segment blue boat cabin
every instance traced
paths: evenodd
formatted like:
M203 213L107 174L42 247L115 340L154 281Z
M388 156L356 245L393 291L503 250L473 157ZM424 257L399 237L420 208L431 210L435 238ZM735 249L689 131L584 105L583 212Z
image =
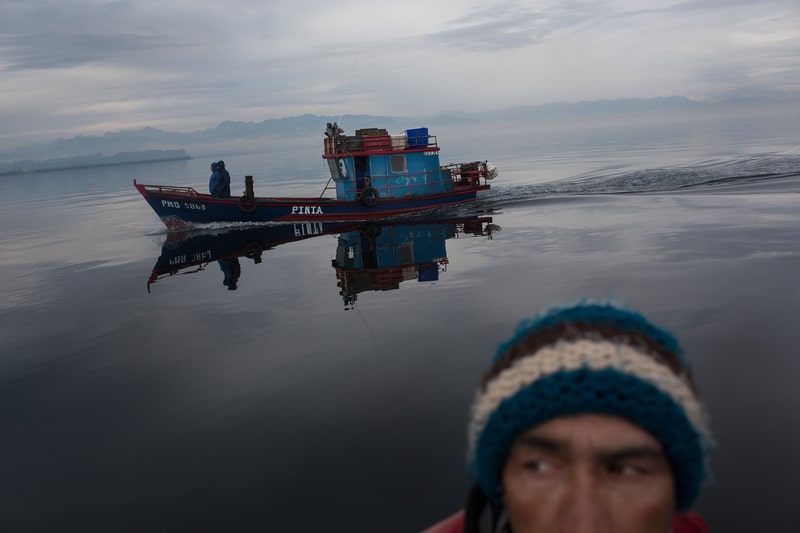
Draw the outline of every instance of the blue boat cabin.
M451 169L440 165L438 147L436 137L429 135L427 128L409 129L399 135L390 135L386 130L374 128L357 130L355 136L347 136L334 124L329 124L326 133L323 158L327 160L336 191L336 198L340 200L367 200L361 194L368 189L374 189L380 198L398 198L424 196L452 191L455 187Z

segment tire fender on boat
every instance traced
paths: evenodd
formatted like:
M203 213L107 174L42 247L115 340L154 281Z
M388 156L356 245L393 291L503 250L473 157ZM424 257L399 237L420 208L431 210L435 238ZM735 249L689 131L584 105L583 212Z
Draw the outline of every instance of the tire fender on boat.
M257 208L256 199L252 196L247 195L243 195L238 199L237 204L239 209L244 213L253 213Z
M360 196L360 200L363 205L367 207L373 207L377 205L379 201L379 194L376 189L371 187L367 187L361 192Z

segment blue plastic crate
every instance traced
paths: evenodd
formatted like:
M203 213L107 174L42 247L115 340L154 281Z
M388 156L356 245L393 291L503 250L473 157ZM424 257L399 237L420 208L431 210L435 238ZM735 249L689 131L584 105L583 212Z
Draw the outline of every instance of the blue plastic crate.
M422 147L427 147L429 135L427 126L426 127L411 129L406 130L406 134L408 139L408 146L417 148Z

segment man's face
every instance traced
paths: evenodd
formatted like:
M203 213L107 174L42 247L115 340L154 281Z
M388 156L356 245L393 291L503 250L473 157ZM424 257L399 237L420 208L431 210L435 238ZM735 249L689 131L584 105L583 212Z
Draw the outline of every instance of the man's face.
M669 531L675 507L674 480L671 469L660 444L651 434L621 418L607 415L582 414L554 419L526 431L514 441L502 473L504 501L514 533L665 533Z

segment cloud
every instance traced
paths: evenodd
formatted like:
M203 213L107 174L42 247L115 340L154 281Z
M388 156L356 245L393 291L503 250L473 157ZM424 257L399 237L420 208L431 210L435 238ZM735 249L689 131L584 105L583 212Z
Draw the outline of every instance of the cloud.
M179 44L168 40L150 35L120 34L76 33L51 32L44 35L17 35L0 38L0 46L5 50L6 70L61 68L67 68L94 62L117 63L126 56L133 57L142 53L153 53L164 48L176 48Z
M542 43L550 35L560 30L569 29L578 29L582 26L603 17L606 12L605 5L597 2L580 0L538 4L532 4L528 2L507 1L480 6L469 13L451 21L446 29L427 36L429 43L452 47L461 50L481 52L513 49Z
M681 95L712 97L747 93L772 94L798 90L800 46L800 7L795 0L710 0L688 1L640 0L495 1L459 0L384 2L300 0L191 0L160 2L145 0L36 0L5 0L0 25L0 141L12 142L30 135L69 135L148 125L176 130L212 127L226 119L255 121L308 112L323 114L355 113L417 115L460 109L470 111L555 101Z

